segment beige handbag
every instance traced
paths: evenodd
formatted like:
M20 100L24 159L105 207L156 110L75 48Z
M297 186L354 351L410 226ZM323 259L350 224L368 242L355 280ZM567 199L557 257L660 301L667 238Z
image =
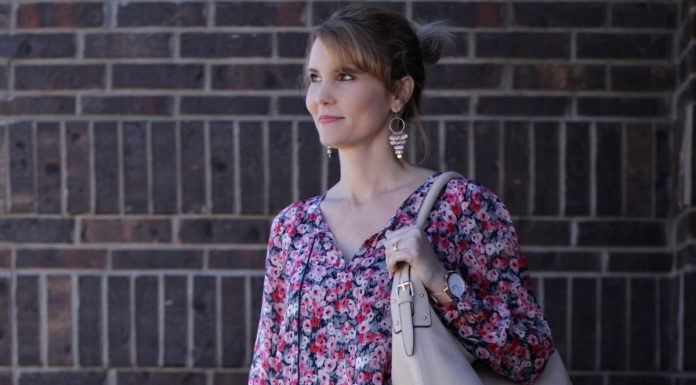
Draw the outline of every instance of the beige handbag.
M391 294L392 336L392 385L448 385L452 384L475 385L504 385L515 384L511 380L496 374L484 364L478 363L472 367L475 359L456 339L442 323L430 305L427 293L423 284L414 277L410 277L410 266L402 263L394 275ZM440 175L434 182L421 205L416 222L416 226L423 228L434 203L440 192L449 179L462 176L455 172L448 172ZM571 383L559 354L553 353L544 371L535 384L550 385L567 385Z

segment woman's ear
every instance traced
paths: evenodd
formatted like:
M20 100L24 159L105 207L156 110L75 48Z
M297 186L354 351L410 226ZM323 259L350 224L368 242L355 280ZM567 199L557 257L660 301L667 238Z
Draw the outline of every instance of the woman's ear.
M414 79L410 76L404 76L397 82L392 105L392 111L397 112L402 110L407 103L411 96L413 92L414 86Z

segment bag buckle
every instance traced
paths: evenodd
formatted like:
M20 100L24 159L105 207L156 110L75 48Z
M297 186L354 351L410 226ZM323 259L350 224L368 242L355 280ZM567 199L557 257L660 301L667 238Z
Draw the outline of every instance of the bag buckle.
M397 289L397 296L400 296L400 292L402 291L406 291L408 287L408 290L409 296L413 297L414 296L413 287L410 281L406 281L396 285Z

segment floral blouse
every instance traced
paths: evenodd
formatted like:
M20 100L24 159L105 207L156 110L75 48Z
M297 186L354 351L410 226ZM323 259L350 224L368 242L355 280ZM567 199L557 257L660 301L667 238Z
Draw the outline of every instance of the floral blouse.
M294 203L282 210L273 221L266 260L262 306L248 384L346 384L391 384L391 319L389 298L391 283L385 263L383 239L386 229L394 230L414 224L420 205L438 173L428 178L409 196L381 230L367 239L349 262L345 261L333 235L322 217L320 206L325 194ZM508 210L493 192L473 181L457 178L450 180L439 196L429 216L425 232L446 270L460 270L469 288L463 298L447 305L432 304L436 313L470 353L487 364L496 372L520 383L531 383L538 377L554 349L550 330L532 292L524 258L521 254Z

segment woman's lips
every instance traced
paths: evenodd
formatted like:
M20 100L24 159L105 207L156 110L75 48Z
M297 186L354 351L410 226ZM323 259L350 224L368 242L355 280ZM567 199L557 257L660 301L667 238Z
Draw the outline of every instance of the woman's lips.
M335 122L340 120L344 118L341 117L328 115L323 115L319 117L319 122L323 124L326 124Z

